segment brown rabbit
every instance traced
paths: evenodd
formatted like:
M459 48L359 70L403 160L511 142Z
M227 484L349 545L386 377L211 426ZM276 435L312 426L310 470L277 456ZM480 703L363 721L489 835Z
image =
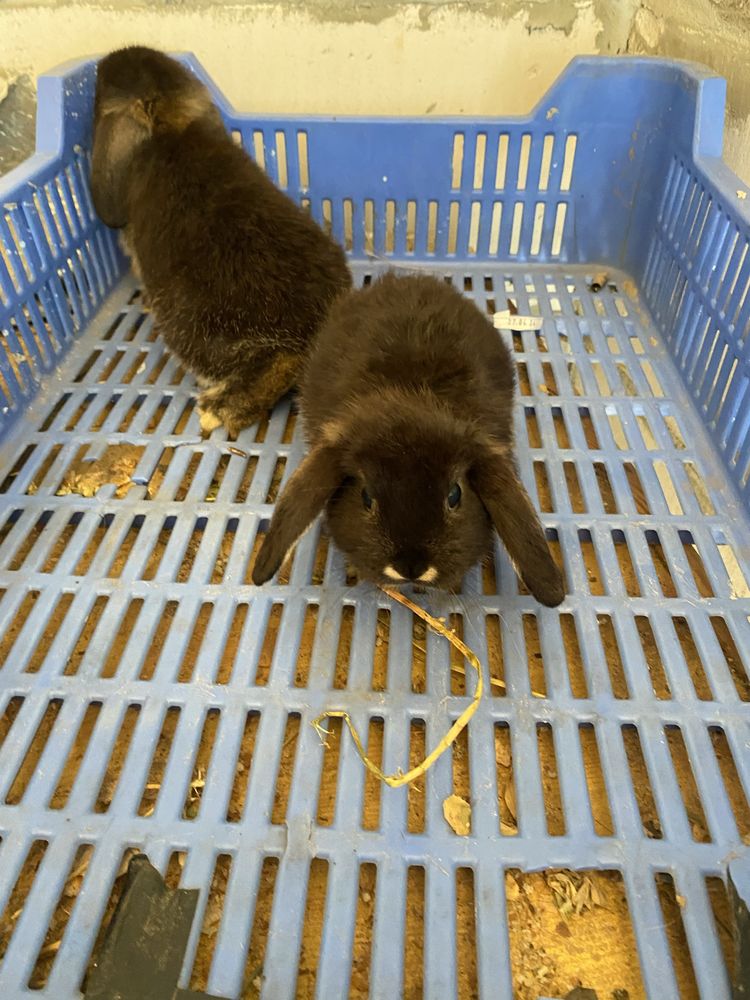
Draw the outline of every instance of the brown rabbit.
M540 520L518 476L513 450L512 416L515 376L511 354L490 322L461 293L432 277L387 275L379 281L336 302L315 342L301 387L301 405L311 450L289 481L279 501L252 573L256 585L272 577L318 513L325 507L331 536L363 577L379 582L413 582L457 590L467 570L490 551L493 524L520 576L539 602L554 607L564 599L564 580L551 555Z
M337 295L349 288L351 279L343 252L302 209L281 193L250 157L231 140L206 87L176 60L149 48L133 47L111 53L98 63L91 182L94 207L107 226L125 228L126 246L144 286L159 332L186 368L193 372L203 389L199 399L201 427L206 432L223 423L232 435L255 421L297 382L310 341Z

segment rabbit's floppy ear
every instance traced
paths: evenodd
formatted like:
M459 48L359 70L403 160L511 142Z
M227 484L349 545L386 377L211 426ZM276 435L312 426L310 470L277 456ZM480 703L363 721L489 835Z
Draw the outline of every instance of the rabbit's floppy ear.
M521 482L510 448L495 446L486 448L482 457L472 469L469 478L489 514L497 532L507 551L516 571L536 599L545 606L554 607L561 603L565 595L564 579L551 554L541 523L529 497Z
M325 443L313 448L291 477L276 506L268 531L258 554L252 574L253 584L261 585L274 576L298 542L339 486L342 478L339 460L339 449L335 444Z
M92 197L97 214L111 228L122 228L127 222L127 176L135 153L141 144L150 137L151 131L149 118L141 101L115 102L97 114L94 131L92 158L91 189Z

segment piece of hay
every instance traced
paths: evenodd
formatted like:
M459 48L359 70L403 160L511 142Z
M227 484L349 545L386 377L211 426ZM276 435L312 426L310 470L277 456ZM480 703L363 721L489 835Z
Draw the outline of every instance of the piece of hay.
M396 590L386 587L379 588L388 596L409 609L424 621L435 631L446 638L468 661L478 674L473 700L431 752L419 764L404 774L401 770L388 776L367 756L359 735L351 720L348 712L341 710L327 710L312 721L311 725L316 729L324 745L329 734L322 724L326 718L341 718L348 727L358 753L364 765L379 779L391 787L401 787L412 782L425 773L435 762L453 743L466 726L476 711L483 693L483 681L481 665L477 656L453 631L449 629L438 619L434 617Z
M507 687L506 682L500 679L490 677L489 683L491 687L506 691ZM456 674L462 677L466 677L466 670L462 665L451 664L451 672ZM530 692L533 697L543 699L546 697L544 694L532 688ZM412 645L421 651L426 654L426 649L415 641Z
M454 832L460 836L468 836L470 832L471 822L471 805L458 795L452 794L443 800L443 814L446 821Z
M489 683L492 688L497 688L503 691L507 691L507 686L504 680L490 677ZM461 677L465 678L467 674L465 666L457 664L451 664L451 672ZM379 620L376 629L376 645L382 645L383 639L383 628ZM427 647L413 638L412 647L418 650L423 656L427 656ZM533 697L545 698L545 695L532 689L531 693ZM441 623L444 621L440 619Z

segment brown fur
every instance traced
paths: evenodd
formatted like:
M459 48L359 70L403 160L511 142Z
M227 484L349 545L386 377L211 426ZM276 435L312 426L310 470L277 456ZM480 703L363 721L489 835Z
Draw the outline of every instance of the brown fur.
M508 349L487 319L456 290L431 277L397 277L391 274L337 302L316 340L303 381L300 399L312 450L281 496L254 568L254 583L267 581L319 511L325 506L331 536L364 578L392 582L394 572L411 582L425 582L450 589L459 587L467 570L489 552L494 525L522 579L540 602L554 606L564 599L564 580L551 556L540 521L519 479L514 458L512 424L514 368ZM461 496L455 507L449 502L457 487Z
M178 62L154 50L136 47L109 54L99 64L95 108L92 191L97 210L107 225L127 228L127 239L158 329L170 348L204 385L221 389L203 392L199 400L207 430L221 421L232 434L256 420L297 383L310 342L335 298L351 284L344 253L304 211L278 190L251 158L231 141L204 85Z

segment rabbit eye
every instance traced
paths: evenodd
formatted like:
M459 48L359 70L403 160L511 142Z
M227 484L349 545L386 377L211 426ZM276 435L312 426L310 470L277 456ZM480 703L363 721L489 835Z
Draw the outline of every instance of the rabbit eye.
M363 505L367 511L372 510L373 503L373 499L364 487L361 492L362 499Z
M449 508L453 510L457 508L460 502L462 494L461 488L459 484L455 483L451 488L447 496L447 503Z

